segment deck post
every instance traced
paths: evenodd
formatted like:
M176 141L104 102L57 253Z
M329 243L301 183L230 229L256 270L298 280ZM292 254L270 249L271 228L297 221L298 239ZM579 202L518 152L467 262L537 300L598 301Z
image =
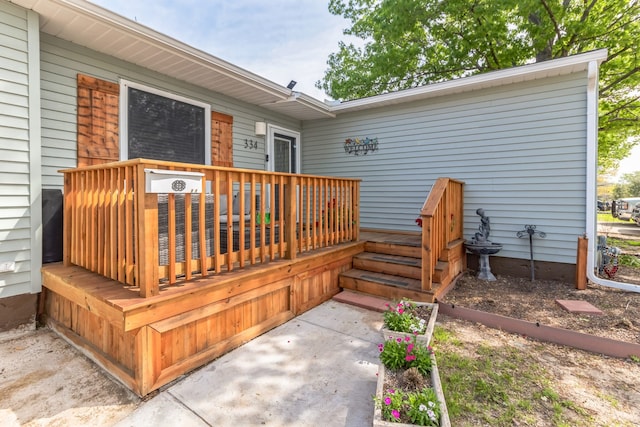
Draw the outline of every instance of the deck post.
M73 203L75 195L76 194L71 185L72 175L71 173L64 173L64 192L63 215L63 265L68 266L72 265L71 264L72 232L71 232L73 209Z
M137 228L138 232L135 237L129 236L136 239L135 245L137 254L136 261L138 265L139 276L137 277L140 290L140 296L144 298L159 294L158 251L158 203L156 194L147 194L145 191L145 164L139 164L137 168L137 186L136 190L137 208Z
M353 207L353 219L355 220L354 233L352 241L360 241L360 209L359 211L360 205L359 203L360 199L360 183L361 182L357 181L353 183L353 197L352 201Z
M290 182L285 187L285 241L287 245L285 256L286 259L295 259L296 257L297 240L296 236L297 218L297 213L296 209L297 205L296 201L297 179L295 176L290 176L288 180Z
M422 221L421 245L422 259L422 269L421 286L423 291L429 291L432 287L434 266L432 264L432 252L433 248L431 247L433 220L433 216L421 215Z

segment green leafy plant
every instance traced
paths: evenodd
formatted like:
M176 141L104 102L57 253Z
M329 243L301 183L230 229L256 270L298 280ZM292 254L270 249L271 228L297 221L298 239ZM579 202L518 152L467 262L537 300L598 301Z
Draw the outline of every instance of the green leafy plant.
M375 403L381 410L382 420L394 422L410 422L414 424L426 426L439 426L441 411L435 390L429 386L420 388L422 384L418 383L418 387L410 390L387 389L382 397L374 398ZM390 339L379 345L380 357L381 362L387 370L405 374L420 378L429 378L432 368L432 351L431 347L419 344L415 335L402 338Z
M387 421L398 422L409 421L414 424L422 426L438 426L440 418L440 410L435 391L431 388L426 387L419 391L406 393L401 390L389 389L385 392L381 398L376 400L376 404L381 408L382 418Z
M430 375L432 363L431 359L432 349L418 344L414 336L413 338L409 337L386 340L384 344L379 344L380 353L379 357L385 368L393 370L415 368L423 375Z
M383 314L384 328L397 332L420 334L424 334L427 327L427 321L415 315L416 305L412 301L406 300L402 300L394 306L386 304L387 308Z

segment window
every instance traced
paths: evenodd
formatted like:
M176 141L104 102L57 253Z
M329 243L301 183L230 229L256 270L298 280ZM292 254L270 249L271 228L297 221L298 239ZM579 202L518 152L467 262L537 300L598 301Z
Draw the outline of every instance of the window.
M121 125L121 159L141 158L199 164L211 164L211 114L209 105L131 82L121 81L121 104L120 109Z

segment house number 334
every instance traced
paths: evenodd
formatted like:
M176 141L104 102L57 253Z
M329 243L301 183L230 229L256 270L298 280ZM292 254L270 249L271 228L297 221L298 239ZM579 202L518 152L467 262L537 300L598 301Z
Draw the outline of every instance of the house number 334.
M258 143L257 139L256 141L248 139L245 139L245 143L244 148L247 149L253 149L257 150L258 148Z

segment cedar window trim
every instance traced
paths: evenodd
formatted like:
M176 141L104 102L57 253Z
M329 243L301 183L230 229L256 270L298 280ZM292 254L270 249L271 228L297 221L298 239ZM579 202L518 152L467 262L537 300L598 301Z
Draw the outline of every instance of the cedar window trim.
M185 97L166 91L128 80L120 79L120 106L119 110L120 134L120 145L119 150L120 160L128 160L128 119L129 93L128 89L129 87L181 102L199 107L204 109L204 115L203 119L205 126L204 145L205 151L203 164L207 165L211 165L212 158L211 137L212 133L211 124L211 105Z

